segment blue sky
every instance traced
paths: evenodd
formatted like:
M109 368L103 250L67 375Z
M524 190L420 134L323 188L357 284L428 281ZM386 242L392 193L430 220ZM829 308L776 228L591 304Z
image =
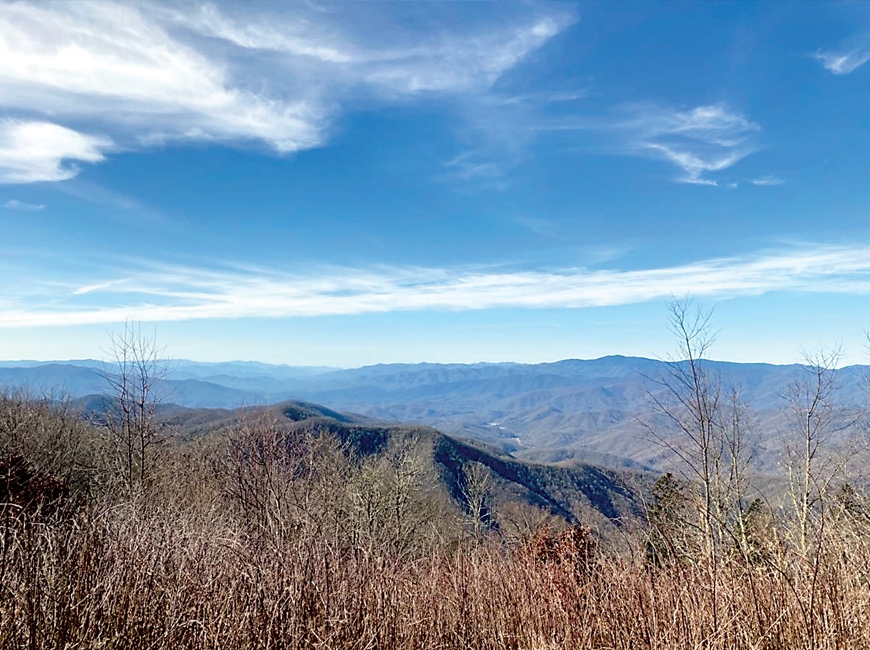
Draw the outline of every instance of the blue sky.
M841 343L847 362L867 362L864 329L870 326L870 11L868 3L400 2L320 3L2 3L0 12L0 359L100 357L111 332L133 319L153 328L171 356L204 360L255 359L270 362L343 366L400 361L538 361L617 354L665 356L672 347L664 308L670 297L691 295L714 311L720 335L711 356L738 361L793 362L804 348Z

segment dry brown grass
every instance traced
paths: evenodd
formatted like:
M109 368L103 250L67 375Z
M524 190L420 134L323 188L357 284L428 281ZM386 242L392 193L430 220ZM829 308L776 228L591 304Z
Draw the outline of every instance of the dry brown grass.
M0 647L18 648L676 648L870 648L870 587L867 549L860 545L832 546L811 563L786 554L758 567L734 560L715 566L705 563L651 569L630 560L600 559L582 571L565 559L537 559L497 544L467 545L401 561L334 548L312 535L277 544L246 538L215 512L142 511L128 506L119 506L68 521L42 522L8 515L4 523L0 604Z

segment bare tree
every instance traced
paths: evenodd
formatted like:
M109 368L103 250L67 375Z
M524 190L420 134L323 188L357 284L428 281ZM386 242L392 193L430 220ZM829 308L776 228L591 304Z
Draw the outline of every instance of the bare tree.
M733 537L732 523L738 528L745 491L749 455L745 409L742 403L739 389L735 387L725 388L719 375L711 371L707 355L716 338L711 326L711 312L702 310L688 297L670 303L669 328L677 339L677 353L666 361L666 371L651 379L653 386L649 398L660 422L646 422L645 426L655 440L676 457L687 479L698 486L699 493L697 501L698 525L707 553L714 554L724 535Z
M791 504L796 523L795 542L800 553L805 555L809 552L814 519L821 513L826 495L844 467L845 457L833 449L833 438L853 426L855 422L854 415L840 404L835 396L838 388L837 369L842 351L838 348L821 348L812 352L805 352L801 373L788 387L785 395L789 425L789 437L786 447L786 470Z
M727 516L731 515L730 521L735 524L737 540L744 554L749 553L752 547L752 532L748 524L753 520L748 511L749 503L749 475L754 457L751 432L753 425L748 409L742 401L741 388L732 385L727 396L726 411L726 420L722 429L726 455L725 469L720 475L724 474L725 482L719 491L720 501L719 510Z
M101 423L108 432L113 447L121 481L129 494L144 486L152 469L152 457L154 448L164 440L156 421L156 410L161 400L160 383L168 374L168 366L163 349L157 346L156 335L143 333L140 324L127 322L121 331L110 333L110 345L107 353L111 360L103 369L101 373L106 382L107 407L101 418Z
M369 554L386 551L396 558L405 557L417 551L427 536L434 532L432 519L436 512L441 514L432 494L435 480L423 457L419 437L391 440L383 454L364 459L350 484L356 530L358 538L357 549Z
M491 470L481 462L473 461L464 466L462 474L462 483L461 487L468 511L468 515L472 528L472 535L475 540L481 540L485 532L490 528L490 502L493 483Z

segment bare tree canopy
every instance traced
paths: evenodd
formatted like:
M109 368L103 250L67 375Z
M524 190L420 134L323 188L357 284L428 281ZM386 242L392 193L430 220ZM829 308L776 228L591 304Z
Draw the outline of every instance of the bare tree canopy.
M140 323L127 322L122 330L110 334L110 345L107 353L111 360L101 373L106 382L107 405L101 422L108 432L114 447L119 476L125 488L131 493L145 485L151 468L153 448L162 442L163 437L156 423L156 410L163 397L160 382L168 375L168 363L165 357L165 350L157 345L156 333L148 334L143 332Z

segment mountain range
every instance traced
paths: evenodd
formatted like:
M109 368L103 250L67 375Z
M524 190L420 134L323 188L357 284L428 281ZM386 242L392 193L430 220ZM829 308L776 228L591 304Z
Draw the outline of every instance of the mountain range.
M203 363L179 360L167 363L168 374L159 387L163 402L193 408L231 408L269 404L295 399L319 403L334 409L384 421L424 424L460 438L486 444L520 459L553 463L587 462L606 466L663 469L665 464L663 449L649 440L650 395L661 389L657 381L668 375L668 362L644 358L611 356L592 360L570 360L538 364L498 363L462 364L385 364L352 369L274 365L256 362ZM746 364L708 361L708 370L721 378L723 384L741 387L741 400L751 409L761 458L776 463L777 436L784 425L785 394L789 385L806 374L801 365ZM95 360L56 362L0 362L0 385L26 388L29 392L80 398L106 391L104 372L111 369ZM863 404L868 366L852 366L838 370L838 400L852 406Z

